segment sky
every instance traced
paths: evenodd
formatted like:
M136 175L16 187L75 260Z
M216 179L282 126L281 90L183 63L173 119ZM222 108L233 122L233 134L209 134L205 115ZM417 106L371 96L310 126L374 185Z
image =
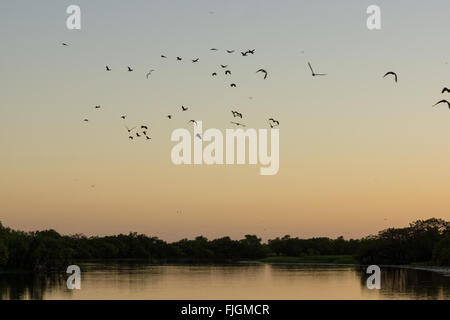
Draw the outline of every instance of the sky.
M247 234L256 234L264 239L287 235L305 237L321 236L359 238L389 227L402 227L415 220L435 217L450 220L450 199L447 192L450 186L450 112L444 105L433 108L433 104L446 97L440 93L444 86L450 86L450 43L448 39L450 3L446 0L416 1L355 0L337 1L242 1L191 0L27 1L17 0L0 2L0 88L0 222L12 228L29 231L52 228L64 234L106 235L136 231L171 241L198 236L240 238ZM203 120L203 128L231 129L231 110L239 110L247 127L269 129L267 119L273 117L280 121L280 169L276 176L260 176L259 165L175 166L169 157L175 142L169 141L172 131L179 128L193 129L189 119ZM381 7L382 30L370 31L366 25L366 8L373 3ZM124 126L149 125L152 141L130 140ZM81 30L68 30L66 8L73 3L81 7ZM308 62L328 76L313 78L307 66ZM256 49L255 55L226 54L231 49L241 51ZM399 82L382 77L388 70L398 72ZM228 64L233 76L225 76L220 64ZM267 80L254 72L260 68L270 72ZM188 112L180 112L181 105L190 107ZM145 75L151 69L156 69L148 80ZM229 88L230 82L238 83L238 88ZM190 63L193 58L200 58L199 64ZM135 72L126 72L127 66L132 66Z

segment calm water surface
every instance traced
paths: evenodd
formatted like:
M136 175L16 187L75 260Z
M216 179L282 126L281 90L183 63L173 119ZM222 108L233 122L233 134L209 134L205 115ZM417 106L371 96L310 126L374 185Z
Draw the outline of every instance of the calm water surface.
M366 286L367 276L361 267L343 266L284 265L252 264L202 266L182 265L166 265L162 266L139 264L106 264L93 263L80 265L82 271L81 290L67 290L66 285L67 274L46 276L29 274L0 274L0 299L450 299L450 277L431 272L405 269L390 269L382 268L382 290L369 290Z

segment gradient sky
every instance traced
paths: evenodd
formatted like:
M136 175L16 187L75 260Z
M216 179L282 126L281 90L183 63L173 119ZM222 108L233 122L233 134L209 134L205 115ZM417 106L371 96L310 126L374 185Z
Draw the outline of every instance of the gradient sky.
M301 237L322 236L361 237L390 226L404 226L413 220L434 217L450 220L450 110L430 107L443 97L440 92L444 86L450 86L450 43L448 39L450 2L446 0L338 1L137 0L133 1L24 1L0 2L1 60L0 65L0 219L5 226L25 230L53 228L62 233L107 234L134 231L156 236L169 241L200 235L212 238L228 235L237 239L246 234L257 234L265 239L288 234ZM174 166L170 159L172 129L188 126L188 119L202 120L204 128L229 128L232 108L241 111L249 128L267 128L267 118L274 117L280 120L280 170L277 176L259 176L259 166ZM128 141L121 114L128 114L127 125L149 124L153 141ZM66 30L66 7L76 3L82 8L82 31ZM366 27L366 8L373 3L382 8L382 31L369 31ZM256 49L256 55L247 58L226 54L224 49ZM211 72L223 72L218 64L229 64L233 77L211 79ZM328 77L312 78L306 64L309 60L319 72L329 73ZM381 77L391 69L399 74L399 84ZM270 71L266 82L254 72L261 67ZM157 69L148 81L144 77L149 69ZM179 113L181 104L190 107L189 113ZM201 62L193 65L189 60L198 56ZM240 86L236 89L228 88L231 80ZM183 64L175 62L176 55L184 58ZM112 66L113 72L104 72L105 65ZM103 105L102 111L94 111L94 105ZM134 73L125 72L128 65L135 69ZM175 114L172 121L165 118L166 114ZM161 53L170 57L167 61L160 59ZM209 52L212 47L220 48L220 52Z

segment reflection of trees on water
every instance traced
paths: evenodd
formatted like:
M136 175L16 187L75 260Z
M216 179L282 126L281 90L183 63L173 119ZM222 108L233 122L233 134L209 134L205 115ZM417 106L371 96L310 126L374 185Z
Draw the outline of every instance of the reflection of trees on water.
M10 273L6 274L0 273L0 300L5 300L9 299L16 300L27 299L38 300L42 300L46 292L51 288L55 288L64 289L66 285L66 276L61 274L50 274L28 273Z
M438 273L426 271L402 268L395 268L381 267L381 288L380 293L383 298L388 299L392 297L401 298L401 296L418 299L444 299L450 295L450 277L446 277ZM358 269L361 279L361 286L368 291L366 283L370 275L366 274L366 268Z

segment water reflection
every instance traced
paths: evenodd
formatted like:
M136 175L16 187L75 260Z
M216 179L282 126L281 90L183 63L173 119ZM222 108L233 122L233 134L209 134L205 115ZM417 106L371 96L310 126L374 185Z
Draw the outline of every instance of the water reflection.
M66 287L67 274L63 273L47 275L22 273L0 274L0 299L152 299L450 299L450 278L436 273L417 270L390 268L382 268L381 281L381 290L369 290L366 285L368 275L363 267L343 266L284 265L250 264L226 265L168 265L162 266L133 263L114 263L108 264L93 263L80 265L82 272L82 289L70 291Z

